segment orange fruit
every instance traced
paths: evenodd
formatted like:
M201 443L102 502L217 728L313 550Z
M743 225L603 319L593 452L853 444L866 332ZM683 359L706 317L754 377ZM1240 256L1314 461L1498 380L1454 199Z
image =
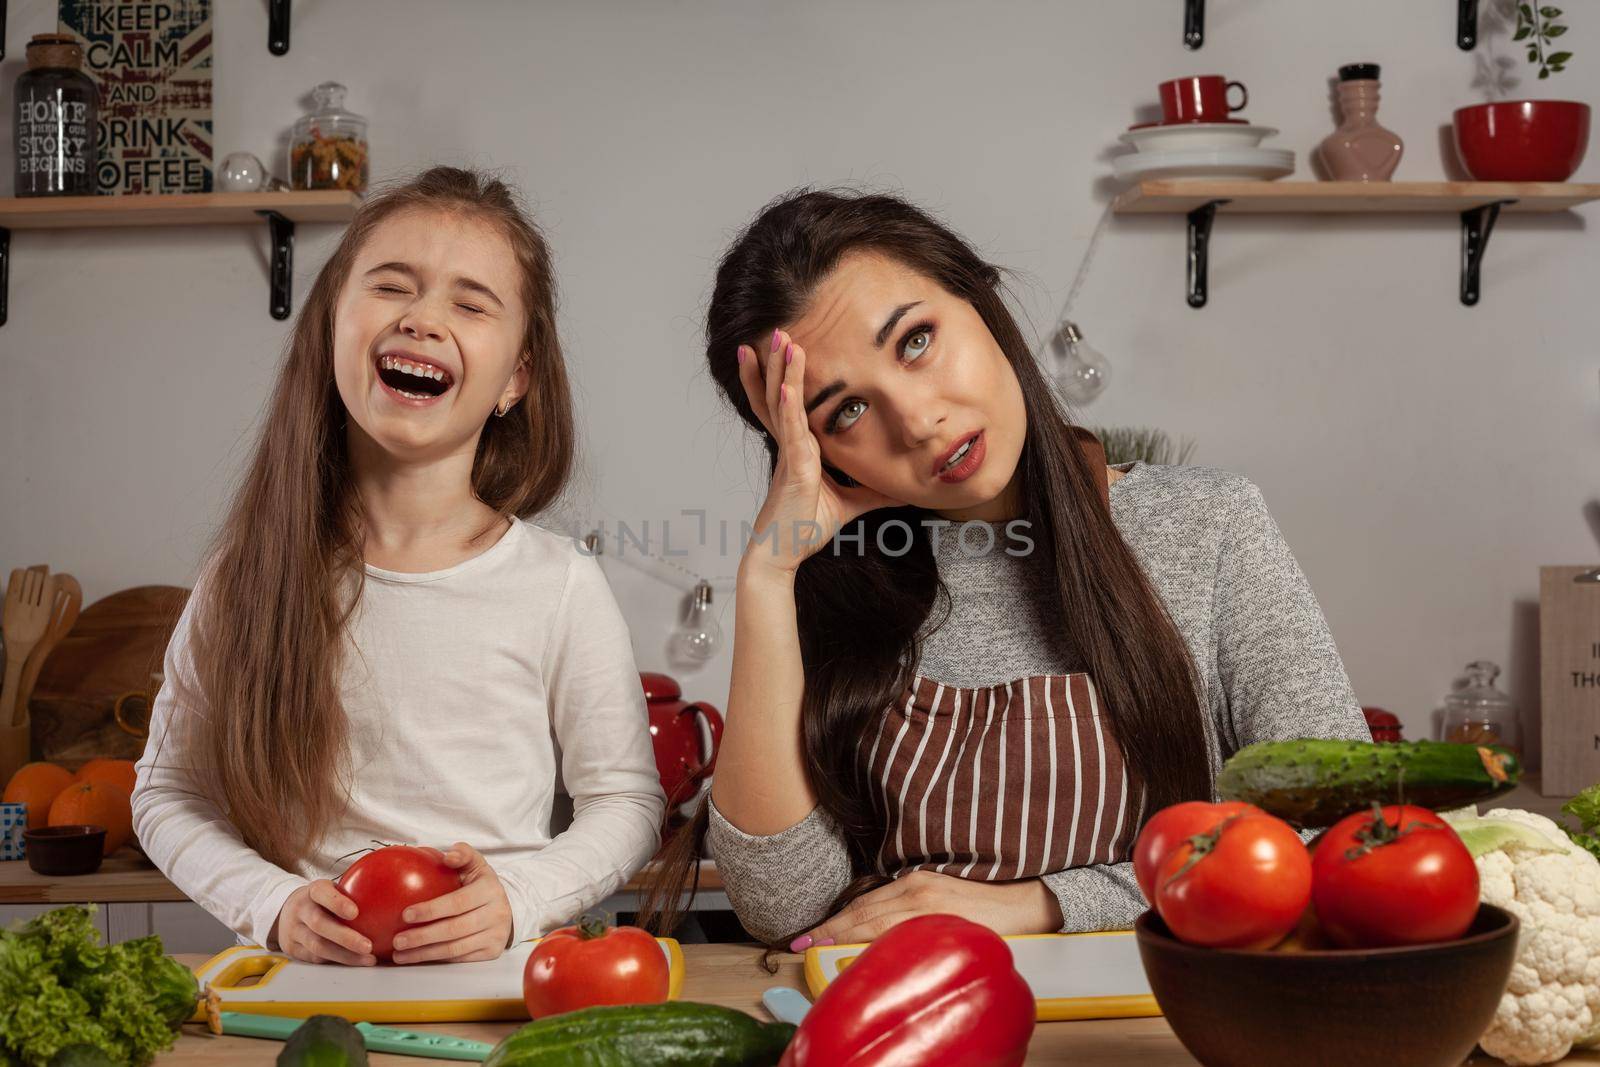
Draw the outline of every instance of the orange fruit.
M135 765L132 761L121 759L98 758L89 761L79 768L74 780L79 782L92 781L118 785L125 789L131 797L136 781L136 772Z
M30 829L45 827L53 800L74 780L72 774L60 766L46 762L33 762L25 765L16 771L5 788L1 802L27 804L27 824Z
M103 854L110 855L131 837L131 805L129 795L117 785L91 781L72 783L56 797L50 808L48 824L52 826L69 825L92 825L104 827L106 831Z

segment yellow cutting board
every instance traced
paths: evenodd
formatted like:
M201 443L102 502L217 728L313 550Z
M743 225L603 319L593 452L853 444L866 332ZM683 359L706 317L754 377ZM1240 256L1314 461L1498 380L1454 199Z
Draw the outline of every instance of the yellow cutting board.
M300 1018L323 1013L342 1016L352 1022L405 1023L527 1020L522 987L523 968L539 941L520 942L494 961L352 967L336 964L311 964L292 960L280 953L253 946L235 946L213 957L194 972L203 991L209 988L220 996L222 1011ZM679 997L684 967L680 946L674 939L657 938L669 965L669 1000Z
M1015 965L1035 994L1038 1021L1049 1021L1156 1016L1161 1014L1145 975L1134 934L1130 930L1074 934L1015 935L1003 937L1012 951ZM805 954L804 971L807 985L815 999L825 988L869 946L862 944L810 948Z

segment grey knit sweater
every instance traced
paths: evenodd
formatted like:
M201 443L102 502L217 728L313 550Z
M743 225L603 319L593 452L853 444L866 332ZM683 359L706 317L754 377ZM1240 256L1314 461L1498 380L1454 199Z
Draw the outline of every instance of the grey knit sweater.
M1210 712L1205 743L1215 771L1231 752L1256 741L1305 737L1362 738L1370 736L1320 608L1254 484L1241 476L1213 468L1135 463L1118 466L1126 474L1109 488L1113 519L1159 594L1194 658ZM969 557L953 536L942 536L935 555L949 594L950 619L927 635L917 673L955 687L989 686L1031 674L1062 674L1084 669L1074 653L1042 635L1070 632L1057 601L1038 595L1052 586L1045 555L1008 556L999 525L996 551ZM734 826L712 805L708 842L733 906L749 932L768 941L812 927L827 918L828 906L854 875L845 845L830 819L818 809L779 834L753 837ZM1043 877L1059 900L1064 932L1127 928L1145 906L1129 862L1071 867ZM944 617L943 602L929 614L932 621Z

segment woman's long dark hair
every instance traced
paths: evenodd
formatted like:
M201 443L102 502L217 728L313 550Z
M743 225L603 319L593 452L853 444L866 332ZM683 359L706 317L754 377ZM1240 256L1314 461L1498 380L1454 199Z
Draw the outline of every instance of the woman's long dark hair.
M740 382L736 352L801 317L818 284L850 253L872 251L894 259L972 304L991 332L1020 382L1028 424L1019 464L1030 537L1053 561L1060 603L1073 631L1061 636L1081 657L1098 688L1107 719L1126 760L1130 777L1146 791L1145 813L1187 799L1210 799L1212 785L1197 675L1183 640L1118 530L1102 497L1105 469L1090 463L1005 302L1001 274L948 227L896 196L801 190L769 204L728 250L718 271L707 317L707 362L723 397L763 440L773 467L778 446L753 413ZM859 518L861 538L811 556L797 570L794 588L805 682L802 704L803 762L820 808L842 828L857 873L870 872L886 825L866 775L863 737L911 678L921 654L917 636L935 603L940 580L918 507L877 510ZM644 920L666 930L674 926L708 819L706 804L672 842L644 907ZM878 549L877 527L899 518L915 532L910 552L894 557ZM843 892L835 909L875 882L865 874ZM884 542L897 550L905 539L897 529Z

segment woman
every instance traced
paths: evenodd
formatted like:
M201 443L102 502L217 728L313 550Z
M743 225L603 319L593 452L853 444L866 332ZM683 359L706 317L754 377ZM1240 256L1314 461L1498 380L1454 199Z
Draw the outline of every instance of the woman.
M1275 738L1368 736L1321 611L1253 484L1219 469L1125 464L1111 470L1093 437L1070 426L1004 303L999 271L936 219L894 197L805 191L770 204L724 255L708 315L707 361L721 392L766 444L772 481L739 570L734 658L725 732L709 804L676 846L676 859L694 855L706 830L732 904L751 933L792 948L867 940L916 913L957 912L1006 934L1126 928L1144 907L1127 856L1144 818L1172 802L1209 798L1220 762L1243 744ZM676 902L683 882L667 880L658 899Z

